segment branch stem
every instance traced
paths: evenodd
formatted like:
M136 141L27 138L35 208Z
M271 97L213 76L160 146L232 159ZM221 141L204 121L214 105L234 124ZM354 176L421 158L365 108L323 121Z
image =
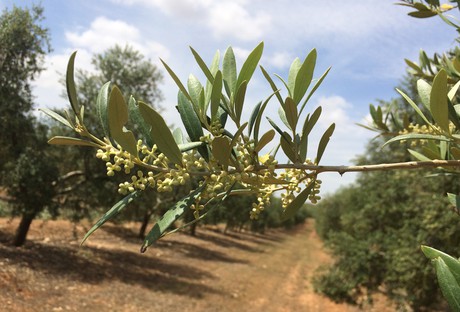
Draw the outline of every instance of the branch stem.
M341 166L305 165L307 164L280 164L276 166L276 169L301 169L306 170L313 171L317 173L328 172L336 172L342 175L347 172L358 172L381 171L400 169L412 169L427 168L450 167L460 167L460 160L433 160L431 161L414 161L394 163L389 163L370 165ZM259 169L267 169L268 167L264 166L260 166Z

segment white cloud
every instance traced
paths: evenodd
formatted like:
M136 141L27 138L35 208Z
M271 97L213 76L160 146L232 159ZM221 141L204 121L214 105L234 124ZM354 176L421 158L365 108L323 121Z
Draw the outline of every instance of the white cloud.
M63 98L62 95L64 87L60 81L64 76L69 58L73 50L67 48L63 53L59 54L49 55L45 56L45 62L44 66L46 69L42 72L37 80L33 82L34 90L34 94L36 97L37 107L60 108L66 107L68 103L67 99ZM91 69L91 54L83 49L78 51L76 58L76 67L82 69Z
M92 53L100 53L116 44L123 45L128 44L132 46L148 57L152 57L156 59L160 56L167 58L170 55L168 49L160 43L143 38L138 28L120 20L111 20L105 17L97 17L91 24L89 29L80 32L76 31L67 31L65 34L66 38L70 45L79 49L84 49Z
M141 5L152 8L159 9L163 12L169 15L178 16L184 18L197 18L205 12L207 8L212 4L212 0L173 0L175 1L167 0L113 0L113 2L120 4L131 6L132 5Z
M252 15L240 4L233 2L218 2L210 8L208 24L216 37L235 37L238 39L245 41L250 41L262 38L270 28L271 20L271 16L264 12L258 12Z
M274 53L270 56L265 56L262 61L263 63L278 69L282 69L289 68L290 65L294 58L291 53L283 51L284 52L276 52Z
M263 10L251 10L251 2L242 0L237 1L199 0L179 0L175 1L167 0L111 0L116 3L130 6L135 5L141 5L148 8L155 9L159 9L167 15L197 24L206 26L213 34L217 38L234 38L245 41L261 40L271 28L272 16L268 14Z
M67 101L61 97L63 87L59 81L63 76L66 70L67 63L72 51L78 50L75 67L82 70L91 71L93 70L91 59L94 53L100 53L116 44L123 45L128 44L158 65L159 65L158 57L167 59L170 53L168 48L161 43L144 38L138 28L121 20L111 20L105 17L98 17L90 24L89 28L77 31L66 31L65 36L68 43L67 47L59 53L48 55L45 59L45 69L41 74L39 78L34 83L34 92L37 98L38 107L63 107L67 105Z

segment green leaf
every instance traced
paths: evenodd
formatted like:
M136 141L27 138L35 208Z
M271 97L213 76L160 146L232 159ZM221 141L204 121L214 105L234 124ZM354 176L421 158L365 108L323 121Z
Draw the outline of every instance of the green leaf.
M456 147L451 147L450 151L451 155L455 158L454 159L460 160L460 149Z
M214 76L201 57L192 47L189 47L196 61L200 68L203 72L207 79L212 83L214 82Z
M180 80L171 68L161 59L160 60L169 74L175 82L177 86L178 86L180 90L188 100L192 102L193 101L187 90Z
M308 55L305 59L296 77L295 86L293 95L293 99L296 104L299 104L309 87L312 80L314 70L316 63L317 54L316 49L313 49Z
M74 78L74 64L77 51L76 51L74 52L73 52L70 58L67 66L66 77L66 87L68 98L70 102L73 111L79 120L80 119L79 115L80 111L77 94Z
M433 82L430 99L430 110L433 117L436 123L441 129L447 133L450 133L449 126L448 110L447 93L448 93L447 86L447 75L444 69L441 69L435 77Z
M280 119L286 126L288 128L291 130L292 130L291 126L288 121L286 115L284 107L286 105L283 105L278 108L278 114Z
M432 125L428 120L426 117L419 108L405 93L398 89L396 89L397 92L401 94L401 95L412 107L417 113L424 121L427 125Z
M275 93L276 95L277 93L278 92L274 92L264 101L257 113L257 116L254 125L254 144L257 145L259 132L260 125L262 116L265 109L268 103Z
M274 129L283 137L284 137L285 140L289 142L290 140L292 143L292 137L291 139L290 135L280 129L276 123L268 117L266 117L266 118Z
M315 179L313 179L304 190L301 191L292 202L288 205L284 211L283 215L281 216L281 220L284 221L289 219L295 216L298 211L304 204L307 200L315 184Z
M109 101L111 90L111 82L109 81L102 86L98 94L96 102L96 108L99 121L103 130L104 135L108 138L109 138L109 131L108 116L107 109Z
M87 146L91 147L100 148L101 147L97 144L90 141L84 140L77 138L60 136L56 136L51 138L48 142L48 144L55 145L61 145L82 146Z
M407 59L405 59L406 64L413 69L418 73L422 73L422 71L420 67L418 65Z
M316 110L312 113L311 117L306 119L303 127L302 136L308 136L316 124L322 112L322 108L320 105L319 107L315 109Z
M307 136L303 136L302 134L299 144L299 154L300 162L303 163L305 162L307 154L308 148L308 134Z
M232 139L230 146L230 148L233 148L236 144L238 139L241 135L244 130L248 124L248 122L245 122L244 124L240 126L238 130L236 132Z
M121 92L118 87L114 86L111 91L110 96L108 107L108 114L109 130L112 138L125 150L135 157L137 157L138 153L137 148L137 142L132 131L125 130L124 127L128 121L128 108L126 104L123 96Z
M252 132L257 116L262 104L262 102L260 102L256 105L255 105L251 114L249 121L248 136L250 136Z
M262 41L249 55L242 67L238 76L237 82L236 84L236 88L240 88L243 82L249 83L250 80L255 70L262 55L264 45Z
M283 136L280 137L280 144L282 149L284 153L288 158L290 160L294 163L298 162L297 161L297 157L294 144L288 133L284 132Z
M238 122L240 121L242 113L245 97L246 92L247 88L247 81L243 81L239 86L236 95L234 102L235 100L235 114Z
M418 93L420 97L422 103L429 111L430 109L430 96L432 88L432 87L429 83L422 79L419 79L417 82L417 87Z
M289 92L288 91L288 96L291 97L293 96L289 90L289 87L287 83L280 75L276 74L273 75L278 78L283 84L285 87ZM283 101L282 103L281 101L281 105L284 105Z
M456 208L457 214L460 210L460 196L457 195L452 193L447 193L447 195L449 202ZM456 277L460 278L460 275ZM458 279L459 280L460 282L460 279Z
M146 123L151 126L150 133L153 140L159 149L169 160L175 164L182 164L182 154L178 146L175 141L173 136L169 128L164 120L161 115L152 108L143 102L139 102L139 108L140 112Z
M408 15L417 18L427 18L432 17L436 15L437 15L437 13L432 11L412 11L414 12L409 12Z
M386 142L383 146L383 147L393 142L404 140L425 140L446 141L450 141L450 139L444 136L427 134L412 133L401 135L394 137Z
M288 91L291 95L294 94L294 93L296 78L300 69L302 65L302 63L299 58L295 58L293 62L291 64L288 76L288 80L287 84L288 88Z
M191 142L187 143L182 143L178 144L179 149L181 152L185 152L199 147L205 146L205 143L203 142Z
M329 67L318 80L313 87L306 98L306 99L302 105L302 106L299 112L299 116L302 113L304 108L314 93L319 87L329 72L331 68L332 67Z
M326 148L329 141L335 129L335 123L333 123L325 132L321 138L318 146L318 150L316 160L316 164L319 164L320 161Z
M181 117L182 122L191 141L200 141L200 138L204 135L202 127L199 119L192 107L192 105L185 95L179 91L178 96L178 105L177 107ZM208 161L209 159L208 149L204 146L198 148L198 151L202 157Z
M449 304L450 308L454 311L460 311L460 287L457 281L449 268L442 258L439 257L433 260L436 271L439 284L444 297Z
M260 152L268 143L272 141L275 135L275 130L272 129L268 131L263 135L262 136L255 147L254 150L256 153Z
M38 109L50 117L61 123L66 126L72 129L74 129L74 128L68 120L62 116L55 112L49 109L45 108Z
M150 127L145 121L141 115L139 109L138 104L134 98L133 96L130 96L128 103L128 110L130 125L134 127L135 126L137 126L137 130L141 133L145 140L148 146L152 147L155 142L154 142L150 135Z
M293 99L289 97L286 97L285 102L284 109L286 117L287 120L290 126L290 129L295 130L297 124L298 118L297 106Z
M181 216L182 216L186 209L189 209L190 206L195 203L196 198L200 195L205 185L204 184L198 188L188 195L183 198L172 206L157 222L149 232L146 237L141 248L140 252L144 253L147 249L150 246L160 238L161 238L167 229Z
M230 97L232 93L236 93L236 87L237 75L236 62L234 53L232 47L228 47L224 54L222 67L222 71L223 79L226 83L226 89L228 97Z
M116 204L100 218L97 222L85 235L80 244L81 246L86 241L88 237L104 224L104 223L120 213L124 208L136 198L141 194L137 191L133 191L135 192L129 194L126 196Z
M212 153L213 155L218 161L221 164L226 168L228 167L230 159L231 151L231 145L230 141L227 137L223 136L219 136L214 138L211 144L212 148Z
M451 102L454 102L454 100L458 91L458 90L460 86L460 81L458 81L450 90L448 93L448 97Z
M220 52L217 50L214 56L210 66L209 71L212 77L208 77L208 81L206 82L205 95L205 107L204 111L207 112L209 104L210 104L211 100L211 95L215 77L219 69L220 56ZM220 89L219 97L223 96L222 91L222 86ZM221 86L222 84L222 78L220 79L221 81ZM213 78L210 81L209 78Z
M204 89L202 85L198 79L192 74L190 74L187 83L189 93L192 100L193 101L191 101L194 106L194 108L198 115L199 115L200 112L203 112L204 107L201 107L200 102L201 92L204 92Z
M176 128L175 130L174 128L173 134L172 132L175 141L179 146L179 148L181 144L184 144L184 136L181 128Z
M270 76L265 69L261 66L260 67L260 68L264 76L269 83L273 91L276 95L279 102L281 106L285 103L284 102L279 92L279 89L271 78Z
M416 151L409 149L408 148L408 152L414 157L418 160L421 161L430 161L431 159L420 153Z
M217 71L212 87L211 96L211 119L214 120L217 116L218 111L222 92L222 73L219 71Z

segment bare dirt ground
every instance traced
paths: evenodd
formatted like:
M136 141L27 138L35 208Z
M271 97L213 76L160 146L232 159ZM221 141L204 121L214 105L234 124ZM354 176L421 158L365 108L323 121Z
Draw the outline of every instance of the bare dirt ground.
M225 235L217 228L199 228L196 238L180 233L166 237L144 254L139 253L140 242L136 235L139 224L119 225L107 224L95 233L82 248L72 234L73 225L67 221L34 221L25 246L21 248L10 247L10 241L19 220L0 219L0 311L202 311L361 311L356 307L335 303L313 291L310 280L315 268L330 260L315 233L311 221L290 231L273 230L263 235L247 233L229 233ZM375 307L366 307L364 311L394 311L383 298L377 298ZM76 226L78 238L82 237L90 224Z

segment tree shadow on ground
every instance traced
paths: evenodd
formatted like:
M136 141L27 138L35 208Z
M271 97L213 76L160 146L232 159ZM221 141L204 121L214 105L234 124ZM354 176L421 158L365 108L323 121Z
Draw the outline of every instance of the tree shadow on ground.
M259 248L250 246L244 243L239 242L224 236L224 234L212 235L203 231L197 231L197 235L195 237L206 241L214 243L216 245L226 248L237 248L245 251L252 252L260 252L263 251ZM255 243L259 244L259 242Z
M143 240L139 237L139 233L134 229L130 228L126 228L120 225L114 224L106 223L98 230L101 230L119 238L124 240L124 241L136 244L142 244Z
M91 284L96 284L111 281L118 281L126 284L137 285L156 291L173 293L201 299L204 293L223 293L219 290L207 285L206 280L215 278L212 274L195 267L186 265L169 263L165 260L154 256L119 250L98 249L93 247L57 246L49 245L37 242L29 241L25 247L19 248L11 247L4 244L0 246L0 259L9 259L10 262L55 276L63 277ZM11 239L9 235L0 231L0 240L3 244ZM228 261L232 259L223 258Z
M176 252L181 253L187 257L208 261L217 261L231 263L241 263L245 264L249 262L229 256L226 254L215 250L211 250L207 248L192 244L181 242L183 241L164 241L160 240L154 245L161 248L165 248L172 249Z
M276 243L284 241L286 239L281 235L285 235L275 232L267 232L263 234L246 231L237 232L230 230L225 233L226 236L234 238L241 240L245 240L252 241L258 243ZM215 230L213 231L217 232L219 231Z

